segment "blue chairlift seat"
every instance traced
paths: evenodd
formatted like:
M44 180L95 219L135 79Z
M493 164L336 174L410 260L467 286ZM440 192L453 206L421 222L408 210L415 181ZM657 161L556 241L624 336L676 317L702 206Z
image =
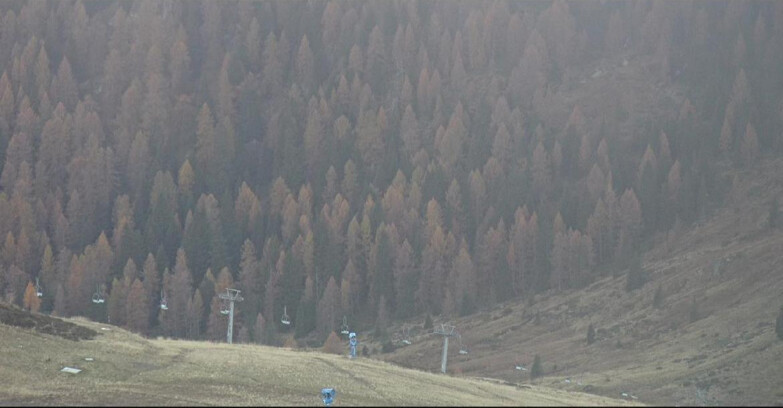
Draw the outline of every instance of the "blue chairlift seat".
M323 403L324 401L325 406L330 406L334 401L335 396L336 398L336 390L333 388L323 388L321 391L321 396Z

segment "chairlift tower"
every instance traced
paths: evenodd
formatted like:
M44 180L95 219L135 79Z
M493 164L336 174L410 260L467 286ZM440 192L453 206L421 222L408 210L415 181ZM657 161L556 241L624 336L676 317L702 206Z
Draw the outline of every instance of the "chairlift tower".
M239 294L241 290L226 288L226 293L219 295L219 298L223 299L228 301L230 305L229 308L229 320L227 332L227 340L228 344L232 344L233 332L234 305L234 302L240 302L245 299Z
M444 337L444 342L442 354L441 372L445 374L446 372L448 347L449 337L453 337L459 335L455 332L455 328L456 327L444 324L440 324L442 325L434 331L434 334L440 335Z

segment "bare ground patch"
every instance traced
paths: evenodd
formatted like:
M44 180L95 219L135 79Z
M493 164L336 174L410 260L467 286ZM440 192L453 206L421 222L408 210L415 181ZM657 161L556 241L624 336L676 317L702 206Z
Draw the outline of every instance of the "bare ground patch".
M72 341L87 340L93 339L98 333L91 329L61 320L61 319L41 314L28 312L11 305L4 303L0 303L0 323L12 326L28 329L32 329L40 333L61 337Z

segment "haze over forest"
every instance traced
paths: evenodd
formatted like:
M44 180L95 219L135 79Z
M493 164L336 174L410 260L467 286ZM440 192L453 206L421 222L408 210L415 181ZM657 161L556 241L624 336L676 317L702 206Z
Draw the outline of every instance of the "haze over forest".
M581 288L608 274L629 273L630 287L644 282L639 260L658 235L703 221L723 204L734 180L719 176L718 168L752 169L763 158L781 155L783 138L783 2L773 1L263 1L29 1L0 2L0 284L4 301L59 316L87 316L151 336L224 341L227 322L217 295L229 287L243 291L235 319L235 341L281 345L284 332L320 343L347 318L352 328L366 330L419 315L464 316L505 301ZM91 302L96 290L106 297L104 305ZM292 327L279 323L285 307ZM34 296L37 277L44 296Z

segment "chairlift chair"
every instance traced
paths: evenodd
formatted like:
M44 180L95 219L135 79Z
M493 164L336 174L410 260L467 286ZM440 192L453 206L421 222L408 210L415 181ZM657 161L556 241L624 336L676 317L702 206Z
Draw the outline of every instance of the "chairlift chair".
M281 318L281 323L287 326L291 324L290 319L288 315L287 314L286 306L284 306L284 310L283 314Z
M168 310L167 301L167 299L164 292L162 290L161 295L160 309L163 310Z
M101 290L101 289L99 284L95 292L92 297L92 302L96 304L101 304L105 302L105 300Z
M459 354L463 355L467 355L469 353L469 349L463 344L462 339L460 334L458 337L460 346L459 353Z
M343 316L343 319L341 327L341 334L345 335L349 334L349 327L347 323L347 319L346 316Z
M333 403L336 396L336 390L333 388L323 388L321 391L321 396L323 403L324 401L325 406L329 406Z
M36 294L39 298L43 296L42 288L41 287L39 283L39 278L36 278Z
M401 342L406 345L411 345L412 343L409 338L409 330L407 327L403 327L402 334L403 334L403 338Z
M228 315L230 312L228 302L225 300L223 300L221 304L220 313L224 315Z

